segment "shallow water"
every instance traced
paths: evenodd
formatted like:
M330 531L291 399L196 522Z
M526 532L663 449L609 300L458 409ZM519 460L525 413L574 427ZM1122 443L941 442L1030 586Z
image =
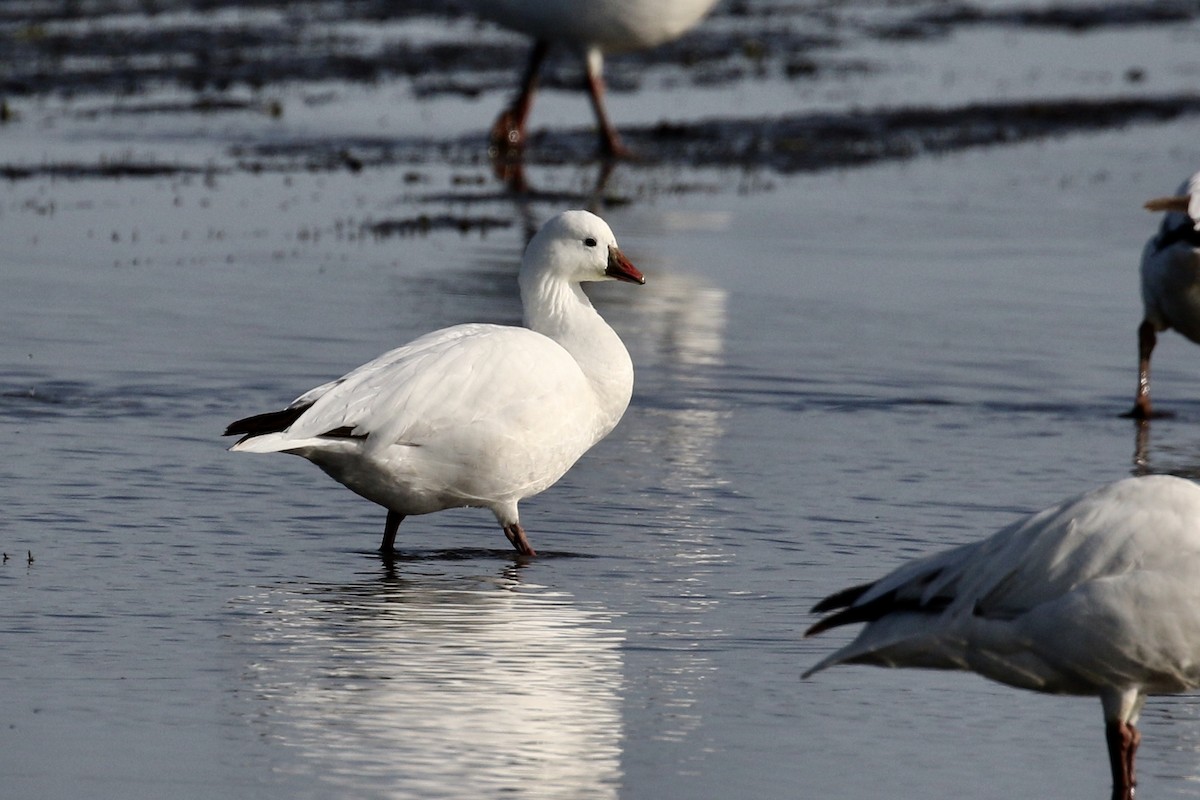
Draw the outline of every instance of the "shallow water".
M974 539L1059 498L1139 470L1200 475L1200 384L1195 347L1167 334L1155 355L1155 400L1176 414L1141 431L1122 418L1134 388L1138 253L1157 223L1139 204L1171 190L1200 163L1194 118L810 174L780 175L768 169L621 165L609 176L603 213L648 284L595 286L596 303L629 345L638 372L634 400L622 424L554 488L522 505L537 560L516 560L487 512L465 510L405 521L392 566L375 555L384 515L296 458L231 456L219 434L229 419L270 408L418 333L464 320L517 321L514 272L527 230L565 203L578 204L596 179L596 165L531 167L531 185L573 197L513 198L480 166L429 160L349 171L219 172L119 179L41 177L7 183L0 198L3 288L0 294L0 550L0 685L4 686L0 752L5 797L798 797L1107 797L1108 776L1098 702L1022 693L969 676L843 667L802 682L798 675L851 633L802 640L814 601L921 552ZM298 121L200 117L71 119L49 100L27 107L2 152L11 163L63 162L128 149L190 163L227 162L229 141L332 135L320 115L346 130L374 126L369 89L348 88ZM1200 707L1187 696L1152 700L1144 713L1140 795L1190 797L1200 776ZM1039 36L1067 46L1154 42L1166 85L1195 69L1196 24ZM489 119L503 90L475 99L435 97L417 135ZM823 97L893 96L932 66L887 77L829 77ZM372 235L373 224L427 215L472 220L467 234ZM973 29L925 43L921 58L953 54L988 31ZM653 84L612 101L633 120L663 92ZM552 95L541 124L576 124L574 99ZM1049 70L1038 90L1080 93L1088 78ZM769 105L778 84L748 82L747 115ZM919 45L900 41L872 57L907 64ZM704 105L666 91L685 119ZM1000 91L986 78L964 100Z

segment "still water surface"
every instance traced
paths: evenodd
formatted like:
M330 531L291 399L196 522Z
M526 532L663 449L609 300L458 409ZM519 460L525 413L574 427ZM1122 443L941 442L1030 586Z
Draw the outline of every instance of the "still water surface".
M714 170L663 174L661 181L716 185L717 191L669 193L603 212L648 285L594 287L593 298L630 347L638 373L634 400L622 424L557 486L524 504L523 519L540 558L518 561L486 512L465 510L405 521L394 565L375 555L384 515L298 459L228 455L219 435L226 421L276 405L421 332L460 321L518 321L514 274L527 227L558 209L554 202L517 203L499 194L487 208L513 224L486 234L386 238L340 235L336 220L442 208L415 196L398 167L367 172L8 184L0 211L4 289L0 294L0 547L11 557L0 568L0 794L18 798L329 798L1107 797L1108 778L1098 702L1024 694L965 675L840 668L801 683L798 675L851 633L801 640L814 601L924 551L974 539L1061 497L1139 470L1200 475L1200 351L1168 334L1156 354L1155 401L1177 415L1141 432L1117 415L1131 403L1138 304L1135 260L1157 221L1139 208L1200 165L1194 123L1184 122L791 178ZM1200 705L1183 697L1153 700L1145 711L1140 793L1148 797L1193 797L1200 772ZM532 178L573 186L591 181L589 169L550 168ZM456 185L457 171L430 165L428 194Z

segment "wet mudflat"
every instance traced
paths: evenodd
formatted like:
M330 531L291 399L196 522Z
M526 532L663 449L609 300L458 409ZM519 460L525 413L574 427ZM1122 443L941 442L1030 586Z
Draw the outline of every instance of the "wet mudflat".
M944 13L938 4L733 4L672 46L612 60L612 113L642 158L610 167L596 161L574 62L563 57L533 113L534 137L515 193L512 165L491 162L485 133L521 66L523 41L470 20L371 4L188 4L91 5L84 16L35 2L1 16L4 41L22 53L2 76L7 122L0 129L0 420L0 527L4 709L0 772L12 797L797 797L1106 797L1108 780L1098 702L1028 695L967 676L845 668L802 683L798 675L842 639L801 640L813 601L923 551L980 537L1032 509L1135 470L1200 475L1199 351L1169 334L1156 354L1155 400L1176 415L1140 429L1118 416L1133 400L1138 252L1158 222L1139 208L1200 166L1196 136L1200 35L1194 4L979 4ZM374 555L384 516L298 459L228 455L218 434L228 420L272 406L428 329L468 320L517 322L515 267L528 231L557 209L584 204L603 214L649 282L642 288L596 286L596 303L629 345L638 371L634 401L622 424L557 486L522 506L539 559L517 561L487 513L466 510L406 521L393 564ZM1152 700L1144 715L1140 795L1190 797L1200 770L1200 722L1194 697Z

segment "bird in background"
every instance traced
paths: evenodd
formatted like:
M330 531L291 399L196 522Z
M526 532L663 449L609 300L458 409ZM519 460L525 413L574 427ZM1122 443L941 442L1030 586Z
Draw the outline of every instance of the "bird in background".
M1143 250L1140 272L1144 314L1138 329L1138 376L1134 404L1126 415L1138 419L1148 419L1156 415L1150 397L1150 360L1159 332L1173 328L1192 342L1200 343L1200 171L1179 186L1176 195L1149 200L1144 207L1152 212L1166 212L1158 233L1147 242Z
M1148 695L1186 692L1200 686L1200 486L1173 476L1154 475L1124 479L1065 501L1010 525L988 538L909 562L879 580L832 594L814 606L814 613L833 612L807 630L808 637L841 625L867 623L854 640L810 668L804 678L838 663L973 671L1001 683L1045 693L1098 696L1102 704L1115 800L1132 800L1135 783L1135 756L1141 737L1135 725Z
M380 552L391 554L400 522L406 517L459 507L490 508L512 546L523 556L537 555L519 521L518 502L553 486L582 455L616 426L630 402L634 375L630 356L616 332L600 316L582 289L580 282L610 280L644 284L644 275L623 255L607 223L587 211L565 211L546 222L526 247L518 276L525 327L465 323L426 334L298 397L286 408L237 420L224 433L241 437L231 451L259 453L285 452L306 458L352 491L388 509Z
M599 130L601 152L609 156L626 158L629 154L606 110L603 65L605 54L650 48L678 38L699 23L716 4L716 0L518 0L475 0L473 6L479 15L514 31L531 36L534 43L516 98L498 117L491 131L492 144L505 151L520 150L526 143L526 126L538 84L540 70L551 46L565 46L578 54L584 62L587 88Z

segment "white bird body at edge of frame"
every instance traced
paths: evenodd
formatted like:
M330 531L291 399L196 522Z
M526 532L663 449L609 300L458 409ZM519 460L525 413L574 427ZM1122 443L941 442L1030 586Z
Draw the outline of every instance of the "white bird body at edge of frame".
M612 53L650 48L678 38L705 17L717 0L557 0L551 3L540 0L474 0L472 6L479 15L512 30L540 40L556 41L583 52L593 47Z
M590 303L579 282L612 279L642 284L644 277L621 253L608 225L588 211L562 213L545 224L528 246L519 275L525 327L466 323L427 334L297 398L284 410L238 420L225 433L244 436L231 450L243 452L289 452L307 458L346 487L390 510L383 549L389 550L400 518L464 506L490 508L518 551L533 555L520 527L517 502L551 487L583 454L616 426L631 399L634 368L623 342Z
M1191 341L1200 343L1200 236L1193 235L1200 224L1200 171L1179 187L1177 196L1189 198L1188 210L1169 211L1165 214L1159 230L1144 246L1140 270L1142 295L1146 318L1160 331L1173 328Z
M1172 328L1193 342L1200 343L1200 171L1180 186L1176 195L1149 200L1144 206L1147 210L1165 213L1158 231L1144 246L1140 266L1141 290L1144 313L1138 328L1138 373L1134 405L1126 415L1138 419L1148 419L1158 415L1153 407L1150 389L1150 364L1159 333Z
M1107 725L1115 797L1132 797L1133 757L1140 736L1133 726L1148 695L1185 692L1200 687L1200 486L1180 478L1156 475L1125 479L1065 501L1015 523L985 539L907 563L877 581L832 595L813 608L817 612L836 611L809 628L808 636L842 624L867 623L855 639L808 670L806 677L838 663L968 670L1005 684L1041 692L1099 696Z
M630 155L607 111L604 75L604 54L650 48L679 37L699 23L715 4L716 0L553 0L475 0L471 5L480 16L533 38L534 42L516 97L501 113L493 125L490 136L495 153L510 161L514 153L519 154L527 140L526 129L543 64L552 46L566 46L582 58L585 72L585 82L597 124L601 150L607 157L625 157Z

